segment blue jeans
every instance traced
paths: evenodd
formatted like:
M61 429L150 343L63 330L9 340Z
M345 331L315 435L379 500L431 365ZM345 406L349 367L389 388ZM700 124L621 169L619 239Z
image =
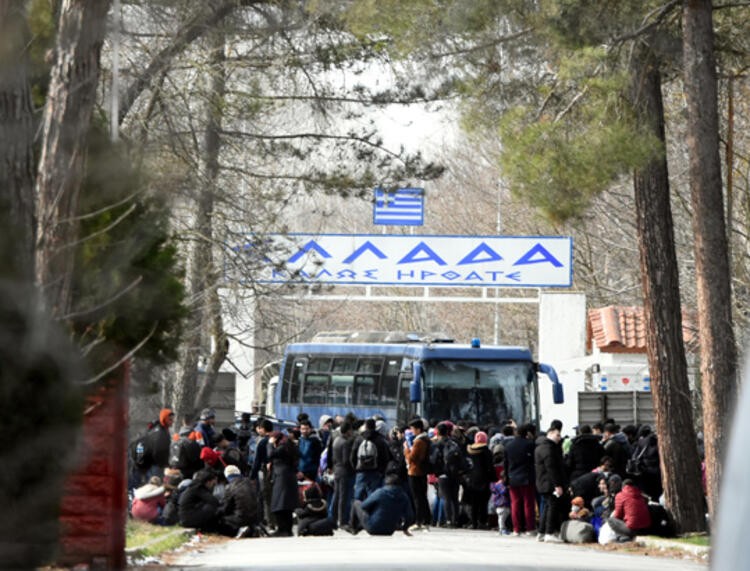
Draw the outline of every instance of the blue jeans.
M380 472L375 470L376 471L356 472L354 491L354 500L364 500L374 492L383 486L384 477Z

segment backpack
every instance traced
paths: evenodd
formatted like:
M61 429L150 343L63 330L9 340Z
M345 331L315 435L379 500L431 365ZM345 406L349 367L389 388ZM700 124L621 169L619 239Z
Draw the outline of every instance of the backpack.
M378 453L377 448L374 442L368 439L364 439L360 444L357 450L357 465L356 469L359 471L370 470L375 470L378 466Z
M453 440L449 439L444 441L443 447L443 460L445 473L452 476L457 476L468 469L466 459L461 450L459 445Z
M130 446L130 454L134 466L142 470L147 470L154 464L153 455L153 447L149 433L133 441Z
M169 467L180 469L183 473L190 468L192 464L188 447L190 442L186 437L171 441L169 452Z
M445 472L445 468L443 454L443 445L440 443L435 443L431 442L428 455L428 460L429 468L428 473L433 473L436 475L440 475Z

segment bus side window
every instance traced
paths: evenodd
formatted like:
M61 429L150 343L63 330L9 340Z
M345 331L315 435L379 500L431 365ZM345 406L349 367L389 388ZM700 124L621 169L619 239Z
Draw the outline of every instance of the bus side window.
M337 405L351 405L354 381L354 376L350 374L333 374L331 377L331 383L329 391L329 403Z
M377 377L370 375L356 375L354 381L354 405L376 405L378 402L376 391L376 383Z
M312 374L308 373L305 377L303 392L303 403L308 404L326 404L328 392L329 375L317 374Z
M293 370L292 370L288 396L288 403L297 403L301 402L301 391L302 379L304 375L306 367L306 359L294 360Z
M384 406L395 406L398 401L398 395L400 363L398 359L387 359L386 366L381 379L381 384L379 392L380 398L380 403Z

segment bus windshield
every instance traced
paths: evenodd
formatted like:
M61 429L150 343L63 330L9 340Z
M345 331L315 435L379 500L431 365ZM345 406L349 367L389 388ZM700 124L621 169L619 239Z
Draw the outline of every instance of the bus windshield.
M496 424L506 419L513 419L520 423L537 421L537 397L534 371L531 362L502 362L451 360L428 360L423 362L425 395L424 402L424 416L429 419L450 419L454 420L469 419L479 424Z

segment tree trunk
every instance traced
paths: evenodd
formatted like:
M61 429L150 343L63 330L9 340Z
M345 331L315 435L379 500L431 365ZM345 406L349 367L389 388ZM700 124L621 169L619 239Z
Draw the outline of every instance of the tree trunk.
M8 0L0 4L0 224L5 233L0 248L0 262L6 276L12 276L28 284L33 283L34 243L34 162L33 148L34 126L32 103L28 74L27 48L29 39L24 14L24 2L20 0Z
M100 66L100 53L105 32L109 0L63 0L59 17L55 57L45 109L41 151L36 183L37 193L36 278L50 313L57 317L64 316L69 309L71 293L70 289L75 255L74 245L78 237L78 201L81 182L83 177L85 145L97 89Z
M684 4L683 27L684 90L687 104L687 138L695 251L702 387L708 502L712 520L718 503L724 449L728 438L731 417L738 392L737 357L731 310L731 278L728 257L728 243L724 216L719 141L717 85L712 22L712 2L708 0L689 0Z
M700 462L692 419L692 411L683 338L678 269L675 251L666 156L659 156L634 174L636 218L645 311L649 369L651 377L663 483L667 507L681 531L701 531L705 529L704 502L701 484ZM647 46L639 46L633 56L632 83L632 98L639 124L664 141L664 120L660 73L657 62Z
M186 415L208 405L218 375L218 371L226 356L227 341L221 316L221 307L216 290L216 273L213 255L213 221L215 196L219 172L220 135L225 95L225 72L224 35L217 31L212 38L212 53L210 69L212 76L211 92L208 103L208 118L204 141L204 174L198 197L194 231L195 239L191 254L190 287L191 313L188 321L182 377L175 391L176 400L175 407L178 415ZM207 351L204 332L207 322L211 322L211 334L214 339L215 349L211 356L206 358L202 384L198 389L198 357Z

